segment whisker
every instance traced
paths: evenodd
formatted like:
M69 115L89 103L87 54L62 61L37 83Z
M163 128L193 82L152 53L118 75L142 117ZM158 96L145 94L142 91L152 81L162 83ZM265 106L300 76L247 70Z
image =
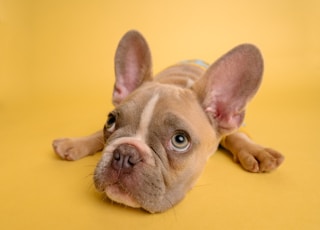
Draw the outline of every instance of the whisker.
M94 173L90 173L87 175L83 177L87 179L88 177L92 178L94 175Z
M91 164L89 165L90 164L83 166L86 167L95 168L96 166L96 164Z
M206 184L197 184L192 188L196 188L207 187L213 185L213 183L208 183Z
M103 144L104 147L106 143L102 137L102 139L98 137L95 137L95 139L98 140L98 143Z
M104 194L102 196L102 200L103 202L107 202L111 204L112 205L114 205L114 201L110 199Z
M91 182L88 187L87 190L88 191L96 191L94 184L94 183Z
M167 197L165 197L166 200L169 204L170 209L173 211L174 217L177 222L177 215L175 207L173 203L174 202L170 202L172 201Z

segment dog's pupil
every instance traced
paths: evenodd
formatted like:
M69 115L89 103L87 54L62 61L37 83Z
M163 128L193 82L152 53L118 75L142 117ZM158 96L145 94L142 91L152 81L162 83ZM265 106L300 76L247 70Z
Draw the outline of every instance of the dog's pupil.
M176 135L176 139L175 137L177 143L182 144L180 143L184 143L185 139L186 138L182 135Z
M115 123L115 116L111 114L110 114L108 118L107 124L109 125L107 126L110 126Z

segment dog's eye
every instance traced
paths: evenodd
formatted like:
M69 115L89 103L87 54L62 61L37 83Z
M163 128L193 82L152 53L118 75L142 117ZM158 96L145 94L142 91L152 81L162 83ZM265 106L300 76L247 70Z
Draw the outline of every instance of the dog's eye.
M115 130L116 122L116 117L113 113L109 113L107 121L105 126L107 131L109 132L113 132Z
M179 152L184 152L190 147L190 143L189 136L185 133L180 131L176 133L172 136L170 143L170 147L171 145L172 150Z

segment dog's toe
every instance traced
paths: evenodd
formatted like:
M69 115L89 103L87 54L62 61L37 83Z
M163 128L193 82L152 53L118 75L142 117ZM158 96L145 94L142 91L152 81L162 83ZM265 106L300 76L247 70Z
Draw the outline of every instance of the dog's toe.
M62 139L58 139L53 141L52 145L55 152L55 153L63 159L73 161L73 160L77 160L77 152L75 148L74 144L72 140L68 138L64 138Z
M278 152L272 149L268 148L263 148L259 153L257 156L257 158L260 162L260 171L263 172L269 172L277 168L284 160L284 156L282 155Z
M275 169L284 161L284 157L278 152L272 149L268 148L264 148L260 146L256 145L253 145L249 147L241 150L236 156L237 159L245 170L252 172L269 172Z
M239 152L237 156L237 159L244 169L245 169L250 172L259 172L259 164L258 162L253 155L248 152L248 151L243 150Z

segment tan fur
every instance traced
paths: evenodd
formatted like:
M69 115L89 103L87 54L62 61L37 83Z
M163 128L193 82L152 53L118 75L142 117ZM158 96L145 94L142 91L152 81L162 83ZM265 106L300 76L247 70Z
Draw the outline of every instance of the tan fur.
M144 38L137 31L130 31L120 40L115 59L116 80L113 96L113 101L116 107L110 114L112 119L108 121L104 129L86 137L56 139L53 143L54 150L64 160L76 160L99 151L103 150L103 155L96 168L94 175L94 180L96 188L107 195L112 200L133 207L140 207L152 213L165 211L183 199L186 193L193 187L204 168L207 160L216 150L221 142L222 146L233 154L235 160L239 162L243 168L251 172L268 172L273 170L281 164L284 158L280 153L269 148L265 148L255 143L245 134L237 130L243 121L245 107L247 103L256 92L260 84L263 67L262 58L258 49L251 45L243 45L235 48L221 58L206 70L199 66L188 63L181 63L168 68L161 72L152 80L152 68L150 51ZM176 134L183 136L183 140L187 140L185 148L178 148L173 142Z

